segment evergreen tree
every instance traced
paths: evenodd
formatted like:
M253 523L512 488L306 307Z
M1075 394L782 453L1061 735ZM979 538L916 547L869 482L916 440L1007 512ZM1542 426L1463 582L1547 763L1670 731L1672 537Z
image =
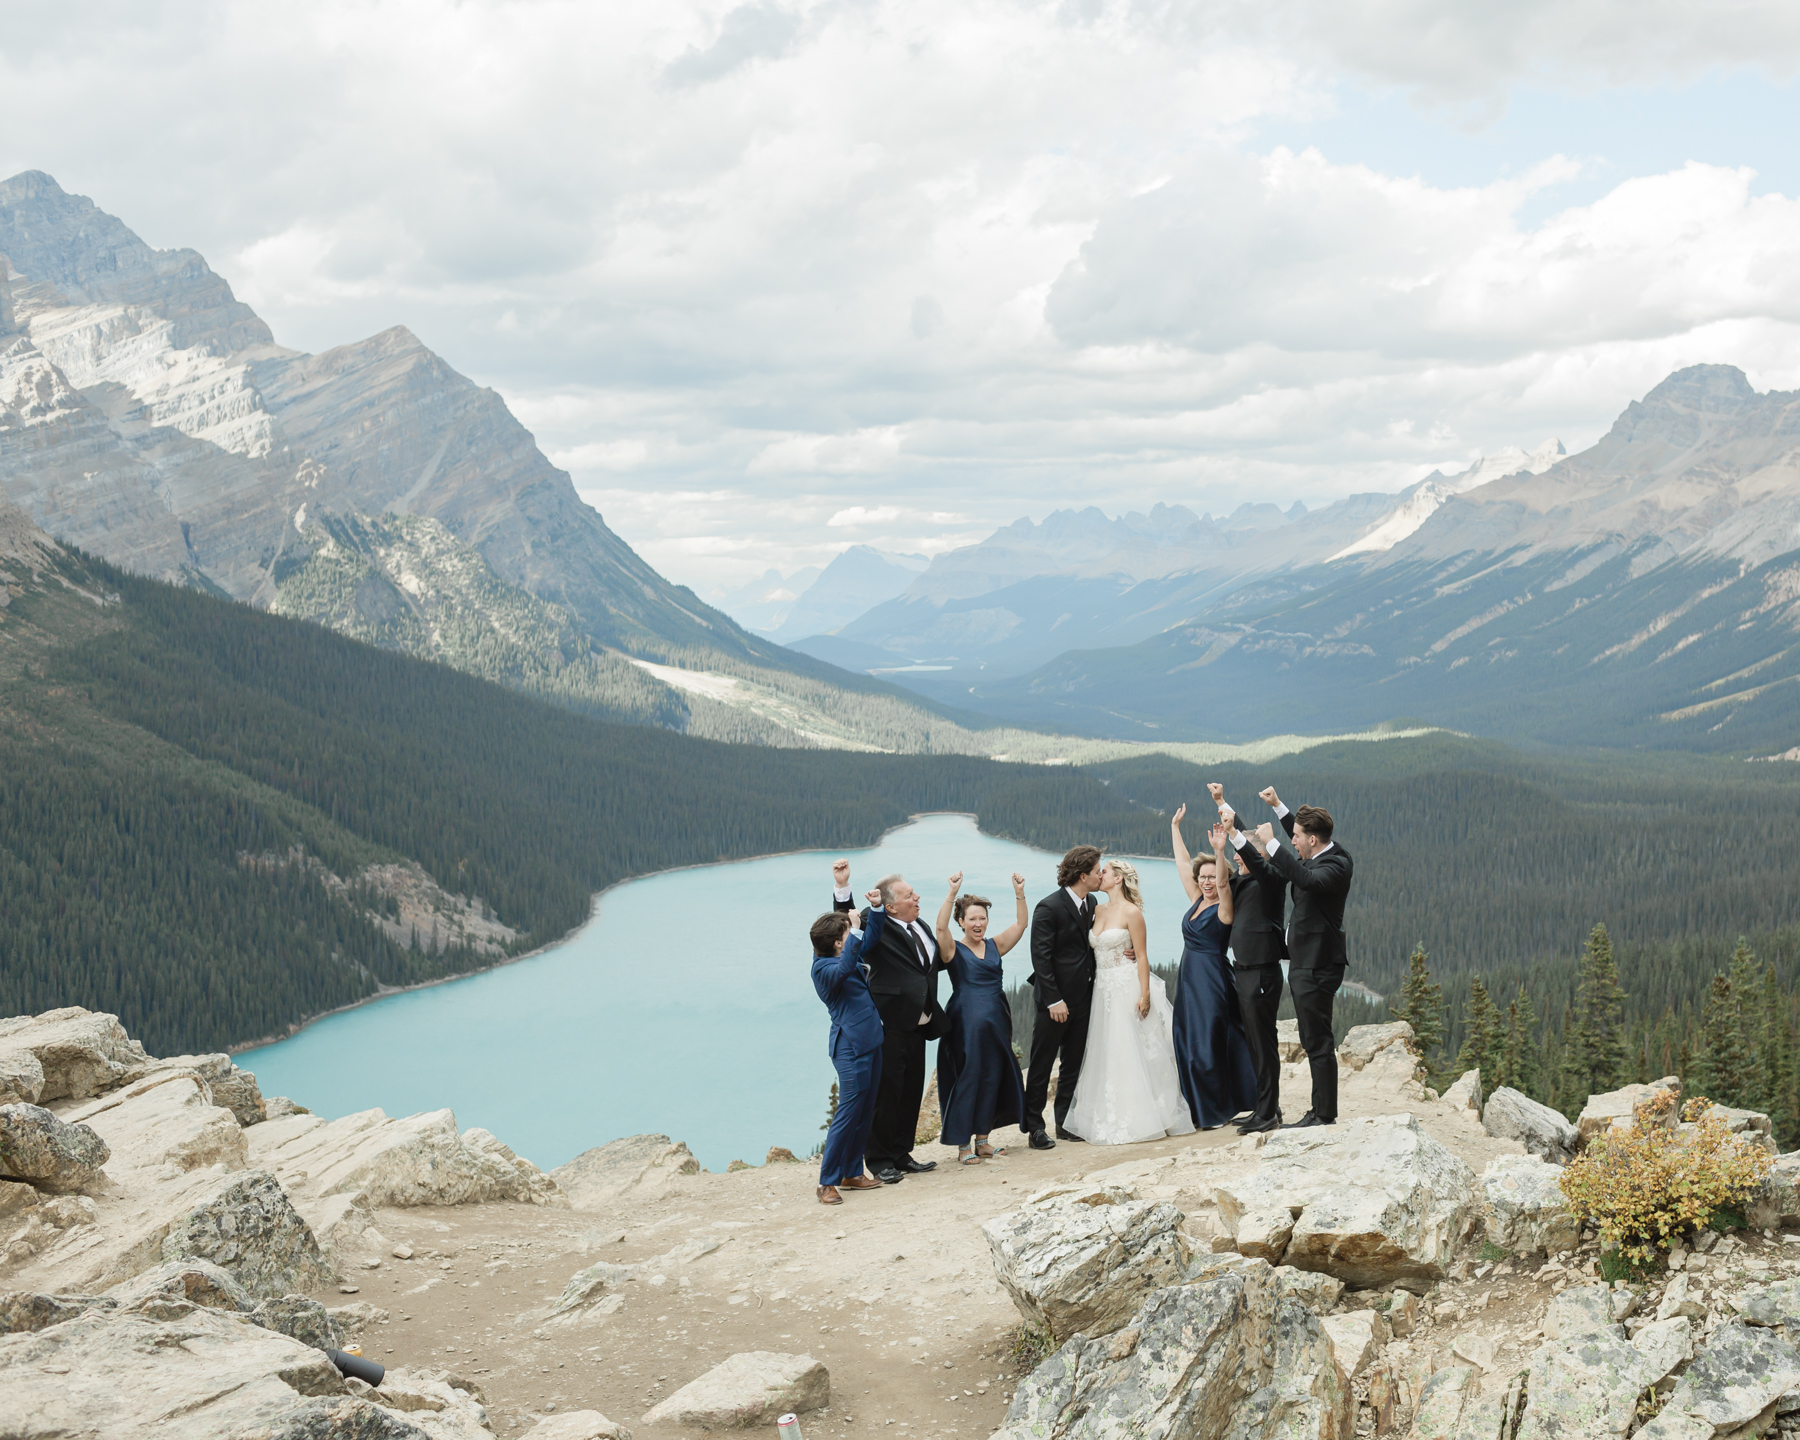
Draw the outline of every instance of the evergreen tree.
M836 1115L839 1105L839 1089L838 1082L834 1080L831 1084L828 1099L827 1114L824 1122L819 1128L823 1131L828 1131Z
M1604 924L1597 924L1589 936L1580 964L1575 1006L1566 1029L1562 1096L1564 1113L1577 1113L1590 1095L1615 1089L1625 1082L1627 1071L1623 1010L1625 995L1619 984L1612 943Z
M1461 1074L1475 1068L1481 1072L1480 1083L1483 1101L1496 1085L1495 1075L1500 1066L1506 1039L1505 1023L1480 978L1476 977L1472 980L1465 1038L1454 1067Z
M1768 1097L1766 1087L1765 1027L1758 1003L1762 986L1762 966L1746 940L1740 937L1731 959L1728 974L1739 1034L1738 1053L1742 1055L1741 1068L1732 1078L1733 1093L1738 1097L1734 1103L1741 1107L1768 1111Z
M1522 982L1507 1012L1501 1062L1494 1086L1507 1085L1534 1099L1541 1099L1540 1041L1537 1032L1537 1018L1528 992Z
M1792 1148L1800 1120L1794 1108L1794 1039L1788 1016L1789 1007L1774 965L1770 963L1763 968L1760 1006L1763 1097L1757 1107L1770 1114L1777 1141L1782 1149Z
M1743 1028L1732 980L1728 974L1716 974L1713 979L1701 1016L1701 1048L1696 1057L1697 1077L1693 1092L1728 1106L1740 1106L1744 1099L1744 1079L1751 1065L1743 1041Z
M1409 960L1408 972L1402 985L1399 1005L1389 1005L1393 1018L1408 1023L1414 1032L1414 1045L1427 1069L1435 1073L1442 1056L1433 1057L1444 1037L1443 991L1441 985L1432 981L1428 956L1422 943L1416 943Z

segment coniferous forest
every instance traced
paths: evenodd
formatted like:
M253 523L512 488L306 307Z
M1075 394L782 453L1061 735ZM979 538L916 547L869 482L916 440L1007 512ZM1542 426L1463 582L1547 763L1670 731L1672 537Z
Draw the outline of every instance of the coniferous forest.
M371 866L409 860L516 931L510 954L549 943L585 920L595 890L660 868L795 849L864 846L917 810L973 811L984 830L1055 851L1081 840L1133 854L1167 854L1169 812L1188 802L1192 846L1208 780L1219 780L1252 824L1268 816L1255 791L1273 783L1288 802L1328 805L1358 869L1348 921L1353 980L1408 1009L1409 957L1422 947L1427 988L1441 985L1435 1065L1447 1076L1461 1058L1563 1108L1606 1080L1680 1072L1708 1079L1712 1098L1772 1109L1793 1134L1800 947L1800 766L1674 755L1531 754L1451 735L1319 747L1263 766L1198 767L1157 756L1080 768L1016 765L958 756L893 756L725 745L653 728L603 723L431 663L373 649L309 624L128 575L78 556L60 582L14 596L0 627L0 1015L78 1004L116 1012L156 1052L171 1053L247 1043L378 990L492 964L495 954L395 940L369 921L385 902L358 879ZM1340 1020L1382 1018L1387 1006L1345 992ZM1594 927L1605 926L1606 963L1594 960Z

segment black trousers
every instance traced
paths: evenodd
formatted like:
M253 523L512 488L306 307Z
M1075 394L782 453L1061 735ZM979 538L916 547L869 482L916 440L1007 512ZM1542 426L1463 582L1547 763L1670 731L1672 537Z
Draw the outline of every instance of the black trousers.
M1337 1064L1333 1031L1334 999L1344 979L1344 967L1335 965L1317 968L1290 967L1288 982L1294 1001L1301 1043L1308 1057L1312 1081L1312 1111L1320 1120L1333 1121L1337 1118Z
M1066 1119L1079 1077L1084 1054L1091 1008L1091 994L1081 1001L1069 1003L1069 1018L1060 1024L1050 1017L1047 1008L1039 1006L1035 1012L1022 1127L1028 1134L1044 1129L1044 1111L1052 1070L1060 1061L1054 1110L1055 1123L1060 1128Z
M1277 1034L1277 1018L1284 982L1279 964L1234 968L1233 978L1256 1080L1256 1104L1254 1114L1257 1121L1273 1119L1279 1112L1280 1061Z
M885 1033L871 1127L865 1155L870 1170L878 1170L909 1158L915 1142L926 1077L926 1027L918 1025L918 1008L904 1006L882 1013Z

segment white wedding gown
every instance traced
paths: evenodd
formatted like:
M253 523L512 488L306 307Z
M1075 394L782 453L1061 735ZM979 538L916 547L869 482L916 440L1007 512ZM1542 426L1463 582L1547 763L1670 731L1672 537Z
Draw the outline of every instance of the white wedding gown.
M1089 939L1096 953L1096 977L1085 1052L1065 1128L1093 1144L1123 1144L1191 1133L1195 1128L1180 1086L1172 1037L1172 1010L1161 978L1150 976L1150 1014L1141 1020L1137 1014L1139 986L1136 960L1124 954L1130 943L1129 930L1117 927Z

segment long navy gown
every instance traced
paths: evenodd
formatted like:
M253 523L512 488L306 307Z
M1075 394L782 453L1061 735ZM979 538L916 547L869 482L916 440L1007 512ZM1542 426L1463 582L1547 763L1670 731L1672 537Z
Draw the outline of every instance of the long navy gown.
M1181 1088L1197 1128L1213 1128L1256 1106L1256 1080L1226 950L1231 928L1219 920L1216 903L1189 913L1182 926L1184 946L1174 1003L1173 1038Z
M991 937L984 942L985 956L978 956L959 940L947 969L955 989L946 1008L946 1031L939 1043L937 1076L942 1122L941 1143L966 1148L977 1135L1020 1122L1025 1104L1020 1066L1012 1048L1011 1012L1003 986L1001 956Z

